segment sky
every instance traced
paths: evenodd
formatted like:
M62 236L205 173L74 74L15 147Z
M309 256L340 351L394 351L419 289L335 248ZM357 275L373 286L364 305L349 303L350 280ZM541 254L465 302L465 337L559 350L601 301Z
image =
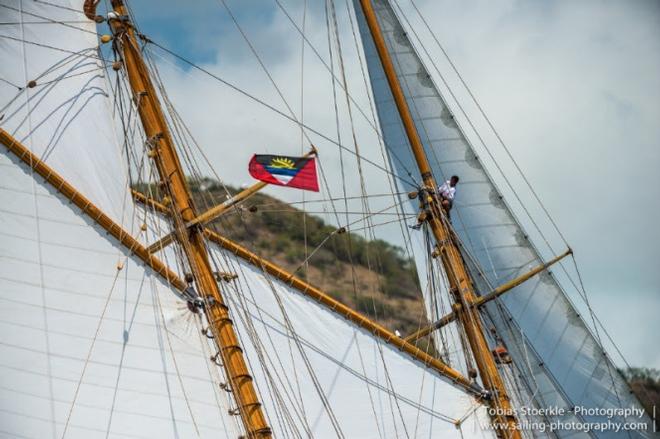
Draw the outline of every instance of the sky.
M660 254L660 130L660 1L560 1L414 0L422 14L573 249L593 308L631 365L659 368ZM253 95L319 131L353 149L353 126L361 155L379 164L383 162L370 111L370 104L347 11L347 0L337 0L335 4L348 90L365 115L353 107L352 124L343 93L339 89L339 132L336 123L330 75L323 63L330 64L324 2L315 0L232 0L197 0L182 8L176 0L143 0L132 3L141 31L151 39ZM308 149L309 139L319 148L323 174L334 197L342 193L340 159L344 164L347 195L360 195L360 181L355 159L346 151L341 158L335 145L313 133L303 140L299 126L212 78L154 48L153 54L169 97L194 134L210 166L205 172L218 174L224 182L237 186L252 183L246 168L250 156L256 152L296 155ZM428 31L422 25L409 0L397 0L442 73L493 154L501 160L516 189L533 205L533 199L494 135ZM388 192L388 176L376 167L362 163L368 194ZM269 187L268 193L290 201L301 201L301 192ZM229 15L226 4L279 89L273 84ZM311 45L306 45L283 11L304 31ZM531 210L549 228L538 206ZM438 72L431 72L437 84L441 82ZM557 234L551 240L561 249ZM336 76L341 76L334 57ZM466 135L478 144L472 132Z

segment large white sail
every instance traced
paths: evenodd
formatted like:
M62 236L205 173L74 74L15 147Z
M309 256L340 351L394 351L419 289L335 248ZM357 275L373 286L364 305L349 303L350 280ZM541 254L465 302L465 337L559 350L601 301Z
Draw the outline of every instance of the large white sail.
M202 333L203 319L180 300L174 287L148 267L14 153L0 145L0 405L0 436L12 438L145 438L240 437L241 427L230 392L225 391L222 369L211 361L214 343ZM275 437L437 437L490 437L483 407L437 374L280 283L272 281L248 264L214 248L215 258L224 270L239 274L238 280L223 286ZM152 241L145 232L131 229L134 217L144 213L132 206L125 176L127 169L111 118L112 103L97 55L95 26L82 16L82 0L14 1L0 0L0 18L11 25L0 40L0 57L17 61L0 65L0 100L4 116L0 125L141 242ZM176 270L174 258L161 255Z
M260 375L259 388L266 403L266 411L275 428L284 414L276 401L286 401L287 411L305 413L307 427L298 419L299 429L319 438L338 436L366 438L397 437L490 437L491 433L483 428L489 423L483 406L476 403L473 398L450 384L446 379L417 363L395 348L379 340L281 282L267 277L258 268L249 265L234 256L215 250L223 268L239 275L226 292L232 301L244 346L248 346L248 358L258 358L258 349L269 360L267 365L255 366L254 374ZM464 423L459 431L454 422L464 418ZM249 336L247 322L256 335ZM280 437L286 436L281 426Z
M0 52L2 59L0 89L0 107L2 111L2 127L63 175L71 183L116 220L121 221L121 216L129 217L131 212L124 212L126 176L117 137L111 124L112 104L108 96L104 74L105 64L99 57L95 23L90 21L81 13L82 1L67 1L41 2L21 0L0 0L0 16L5 24L1 29Z
M201 334L202 324L164 280L145 267L48 184L33 175L29 167L4 150L0 156L0 202L3 206L0 254L0 325L3 329L0 338L0 424L6 437L61 437L67 425L67 437L198 437L238 437L237 416L230 416L229 393L221 389L222 373L209 359L214 353L209 340ZM270 281L256 269L216 250L223 269L239 274L239 279L223 289L230 300L233 314L268 416L277 438L310 434L314 437L429 437L439 433L451 437L488 437L482 426L489 421L473 398L402 354L277 281ZM466 417L460 432L453 422Z
M481 292L489 291L487 283L482 281L484 275L490 285L498 285L519 275L541 263L541 258L508 208L471 147L420 59L400 21L387 0L373 0L375 12L418 131L437 180L442 181L453 175L460 175L460 196L452 211L453 224L465 248L485 270L481 275L473 263L470 268ZM524 378L527 394L539 407L562 407L569 409L575 406L594 408L632 407L641 408L621 376L575 310L554 278L545 274L523 284L501 298L505 309L498 309L495 304L488 305L492 322L507 345L517 365L515 372ZM354 2L380 124L392 166L403 175L406 169L417 169L373 42L358 0ZM603 419L596 416L583 416L579 420L596 422ZM615 431L593 433L599 437L614 437ZM571 435L576 431L563 431L560 436ZM412 188L401 187L399 191L407 191ZM553 420L567 421L567 416ZM630 437L642 434L632 431ZM427 270L420 265L420 274Z
M202 437L233 437L227 414L228 407L209 366L207 348L200 338L198 323L164 280L145 267L106 232L6 150L0 147L0 201L3 207L0 217L0 325L2 329L0 349L0 428L3 437L30 438L61 438L68 423L66 438L89 437L196 437L195 421Z
M4 147L0 148L0 225L0 323L3 332L0 347L0 428L2 437L61 438L66 427L66 437L197 437L196 428L203 437L237 436L239 431L227 415L227 402L223 402L194 319L169 285L135 258L93 221ZM4 106L1 127L14 136L115 221L131 229L133 211L126 179L126 163L112 123L112 104L106 84L105 67L98 57L96 25L81 14L83 1L1 1L0 20L11 25L3 26L0 47L1 64L0 105Z

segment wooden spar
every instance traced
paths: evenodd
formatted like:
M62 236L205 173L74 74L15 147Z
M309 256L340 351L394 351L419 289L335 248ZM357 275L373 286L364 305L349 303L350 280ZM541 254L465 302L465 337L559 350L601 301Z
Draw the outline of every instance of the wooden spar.
M396 347L418 361L449 379L462 388L479 397L483 396L483 389L443 362L404 340L382 326L328 295L317 288L250 251L238 244L206 228L205 233L210 240L256 267L295 289L304 295L318 302L333 312L340 315L383 341Z
M474 304L476 297L473 284L461 255L448 226L441 206L435 192L438 186L435 181L422 143L416 128L378 22L371 0L359 0L382 65L398 111L424 184L421 197L423 204L428 206L432 213L428 221L436 242L436 250L441 260L449 281L451 294L455 302L463 307L457 311L458 319L465 332L484 386L491 394L489 404L494 410L489 410L490 419L498 436L513 439L520 439L521 435L517 428L517 420L510 400L485 336L480 315Z
M165 265L161 260L149 253L145 247L120 225L115 222L97 206L84 196L53 169L8 133L0 128L0 142L11 152L32 169L54 188L74 204L130 251L173 286L184 293L188 287L187 283Z
M516 287L520 285L551 266L558 262L565 257L573 253L570 247L566 252L543 264L537 266L526 273L496 288L487 294L477 297L474 303L474 307L480 307L489 302L497 298ZM411 343L425 336L455 320L456 316L456 312L452 311L433 323L423 328L404 338L407 341ZM459 308L461 304L456 304Z
M187 227L191 227L199 224L203 225L215 219L225 212L230 208L254 195L254 194L268 185L268 183L260 181L256 183L225 201L201 214L186 224Z
M245 200L269 184L262 182L258 182L222 203L206 211L184 225L188 228L198 225L204 225L220 216L229 209L239 203ZM160 251L173 242L176 237L176 233L169 233L148 247L148 251L152 253ZM144 203L149 203L153 205L153 200L147 198L142 194L140 196L145 197Z
M195 227L188 229L185 224L197 216L185 176L156 91L141 53L136 35L128 17L128 12L122 0L112 0L113 10L119 17L110 17L108 21L114 34L115 46L120 50L131 90L151 151L161 182L172 201L170 206L171 216L178 240L189 264L196 287L205 302L204 309L218 349L246 433L249 438L272 438L272 432L268 424L234 327L219 287L215 279L207 251L205 238L201 228Z
M421 338L422 338L443 327L452 322L456 319L456 312L453 311L446 314L442 317L436 321L419 330L404 338L408 342L413 343Z
M185 224L189 228L199 225L205 225L222 215L228 210L239 203L246 200L269 184L261 181L254 184L228 199L222 203L209 209L192 220ZM174 241L175 233L170 233L149 246L148 250L153 253L161 250ZM307 158L318 153L314 147L311 151L303 156ZM142 194L139 195L145 198L144 202L150 202L148 198Z
M475 301L475 306L481 306L497 298L528 280L537 274L545 270L567 256L572 254L572 250L569 248L562 254L545 263L534 268L525 274L506 283L496 288L491 292L479 297Z
M483 390L477 386L457 371L413 345L402 339L365 316L355 311L346 305L331 297L319 289L247 249L235 242L209 229L203 229L208 239L241 258L252 265L294 288L302 294L307 296L320 303L334 313L338 314L382 340L399 348L415 359L438 372L465 389L478 396L483 396ZM138 192L137 199L147 202L155 209L159 211L165 211L166 207L158 202L150 199Z
M166 214L170 213L169 209L164 205L156 201L144 194L134 189L131 189L132 196L135 201L140 203L150 208L155 210L160 213Z

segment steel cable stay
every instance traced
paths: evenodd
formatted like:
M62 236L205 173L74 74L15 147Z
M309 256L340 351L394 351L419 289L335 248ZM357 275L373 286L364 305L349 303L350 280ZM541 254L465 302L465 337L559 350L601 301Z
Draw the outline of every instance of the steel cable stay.
M349 7L348 0L344 3L355 47L355 51L357 55L363 84L367 95L371 117L370 123L377 127L376 117L372 95L368 92L370 88L368 84L361 51L357 39L355 24ZM388 162L383 139L379 131L377 137L383 161L386 165ZM400 225L401 231L405 241L406 234L410 235L403 223L406 218L403 217L402 209L397 208L397 212L402 220ZM404 195L395 190L395 185L391 178L388 178L392 198L395 199L397 195ZM363 202L369 203L366 200L368 196L364 187L361 167L360 165L361 185ZM348 107L351 108L351 103L350 94L348 90L348 84L345 84L345 93ZM337 38L339 41L339 33L336 29L337 20L333 8L333 14ZM412 178L411 173L402 162L401 164L408 176ZM407 246L406 248L408 259L412 260L412 256ZM351 117L351 124L354 138L355 135L352 116ZM344 68L342 59L342 72L345 82ZM361 113L366 119L366 114L358 107ZM356 159L360 164L360 157L357 153ZM358 152L356 141L356 153ZM398 157L394 158L400 161Z
M279 300L279 293L275 290L274 286L273 281L269 276L266 276L266 280L276 300ZM291 335L290 339L291 338L296 337L298 336L291 326L289 330L289 331ZM247 287L249 292L252 296L252 301L255 302L256 300L253 295L252 291L250 287ZM238 263L239 269L242 273L243 271L243 267L239 264ZM286 310L281 308L281 312L285 315L286 314ZM249 312L249 307L244 307L245 312ZM307 422L306 417L301 420L306 424ZM309 369L308 370L309 373L314 374L313 370ZM318 386L317 388L317 393L322 391ZM261 310L257 310L259 314L262 315L262 314ZM298 374L296 372L295 376L297 380ZM263 315L259 320L263 321ZM304 352L300 352L304 357ZM275 344L272 344L274 348L275 348ZM276 348L274 352L277 352ZM319 394L322 396L323 399L322 393ZM269 334L268 332L267 330L267 334ZM244 272L243 275L245 275ZM300 351L300 346L299 349ZM280 364L281 366L281 361ZM286 379L286 374L285 377Z
M339 359L329 355L316 346L310 341L303 336L299 335L300 342L306 347L313 350L319 354L324 356L350 373L371 384L379 386L380 390L388 392L394 391L388 386L382 385L378 385L376 381L368 377L368 375L359 372L355 369L351 369ZM284 324L280 322L277 317L261 307L255 298L251 298L250 309L256 309L259 316L257 320L266 325L276 332L283 335L289 335L286 322ZM453 422L454 418L440 412L434 411L434 415L448 422ZM416 405L415 402L398 393L394 392L397 396L395 397L409 404ZM428 409L423 410L428 411Z
M338 28L337 19L334 1L330 0L330 9L332 16L333 29L338 55L340 73L347 107L355 153L359 177L360 187L362 196L361 200L363 207L366 213L363 219L367 225L365 229L365 237L374 240L376 238L373 230L374 226L371 220L372 215L368 200L365 197L366 192L364 176L360 159L359 146L357 139L353 118L351 101L349 93L341 41ZM382 275L382 266L376 254L376 262L379 268L378 272L380 275L377 279L377 287L374 292L380 291L382 295L384 290L381 279ZM382 350L382 344L378 345L380 356L385 372L385 377L389 386L392 386L391 378L387 369ZM371 261L368 241L366 246L367 268L372 271ZM375 317L378 318L378 311L375 305L375 297L371 299L372 310ZM395 398L394 403L403 422L403 416L398 402ZM345 181L342 166L342 182L344 193L346 197ZM406 436L408 436L407 426L404 421L403 426ZM345 208L348 209L347 203L345 199ZM394 424L396 429L396 421Z
M298 125L301 123L296 119L263 100L249 93L238 86L226 80L180 55L151 40L148 43L162 50L168 54L198 71L223 84L235 91L270 110L284 118ZM383 172L392 176L412 188L418 187L418 184L412 180L409 180L394 173L385 167L366 157L361 157L362 160ZM353 155L356 154L351 149L305 123L303 126L306 130L335 145L345 151ZM175 68L182 69L180 68L173 64Z
M351 243L351 236L349 233L347 241L346 239L350 267L351 265L351 277L353 293L357 300L357 274L355 269L355 265L352 254L353 254ZM329 192L329 187L326 176L321 163L319 163L319 168L321 176L324 182L324 186L328 192L329 198L333 199ZM375 419L378 419L376 408L375 408L373 396L369 387L368 389L369 397ZM366 372L362 350L356 340L356 345L362 367ZM331 201L331 206L334 213L335 219L338 224L341 224L334 201ZM391 398L388 399L391 405ZM380 351L381 356L382 358L382 351ZM396 421L394 424L396 429ZM379 435L381 433L379 427ZM355 328L354 332L358 330ZM342 230L341 228L336 231Z
M371 118L369 123L374 126L378 125L375 109L375 104L368 90L370 90L365 69L365 65L358 41L357 37L356 26L352 15L348 0L344 3L352 35L363 84L368 99ZM404 246L405 253L409 261L414 261L410 245L411 238L410 233L405 224L408 218L404 215L404 210L401 206L397 205L396 210L400 220L399 225ZM377 137L383 163L391 169L394 169L388 158L381 133L378 130ZM389 186L392 199L396 204L397 196L404 195L401 193L397 193L395 189L396 183L389 173L387 179ZM410 275L416 277L416 272L412 263ZM420 322L424 320L424 315L420 314L419 318ZM398 156L394 155L395 160L401 162ZM403 163L399 163L405 169L407 169ZM412 178L410 171L408 171L408 176ZM362 114L366 117L362 111L358 108ZM346 94L350 96L347 89ZM326 7L326 16L327 14L327 5Z
M341 134L337 93L337 85L344 86L334 74L334 58L333 54L336 49L338 42L331 33L330 16L330 9L334 10L334 4L330 1L326 1L324 7L327 32L328 50L331 62L330 74L331 76L333 103L335 114L335 120L336 132L338 143L341 143ZM357 299L357 275L353 258L352 240L350 233L345 241L346 249L349 261L351 272L351 284L354 297ZM340 148L339 153L341 176L344 209L348 211L348 206L346 198L346 180L344 168L343 150ZM378 421L378 415L375 407L374 398L370 388L368 391L371 408L379 433L382 434ZM356 345L362 369L366 372L362 349L356 339ZM326 175L321 165L319 165L322 178L325 184L324 186L328 193L329 198L332 199L330 193ZM330 204L337 223L341 223L339 217L339 213L333 200ZM348 214L345 214L345 221L348 222ZM329 237L327 237L321 244L325 243ZM312 254L316 252L315 248Z
M300 69L300 120L301 124L300 131L300 152L301 156L305 154L305 133L302 124L304 124L305 108L305 36L307 17L308 2L305 0L303 2L302 27ZM308 250L307 221L305 198L306 191L301 191L302 205L302 211L301 215L303 226L304 248L305 258L307 255ZM305 266L305 274L307 274L308 266Z
M289 407L285 403L285 398L293 403L293 409L299 419L300 417L295 399L288 396L288 391L287 387L282 386L282 377L272 365L272 359L265 352L264 342L258 337L255 324L249 312L245 302L245 294L237 294L228 296L228 301L234 311L234 315L238 315L240 320L246 329L247 337L257 353L258 359L258 363L256 366L253 361L249 359L252 370L256 370L261 369L263 374L267 379L267 390L275 403L276 412L275 416L283 431L289 431L294 434L301 435L297 431ZM239 333L239 337L243 346L247 346L247 341L243 335ZM275 349L275 356L277 361L281 366L281 359ZM233 271L242 273L242 268L238 266L238 270L234 269ZM272 340L267 332L268 342L272 344ZM272 419L272 414L267 408L266 412ZM263 394L264 389L259 386L261 394ZM223 254L223 258L227 260L227 256ZM288 384L288 377L284 376L285 379ZM218 262L213 257L215 265ZM252 290L246 290L252 295Z
M333 42L335 43L334 47L338 48L339 44L338 40L332 38L331 32L329 8L332 8L334 16L334 4L326 0L324 4L325 19L327 35L328 54L330 59L330 66L329 70L332 87L332 93L335 118L335 126L338 143L342 143L337 94L337 88L338 80L335 75L334 68ZM339 148L339 153L343 199L345 210L348 211L346 181L343 163L344 163L343 148ZM351 270L351 278L354 295L356 294L356 273L352 255L352 248L351 237L349 234L346 242ZM374 417L379 436L383 437L374 402L374 397L370 388L367 388L368 394L372 412ZM326 184L325 187L328 192L330 202L336 221L339 221L339 213L330 194L325 175L321 167L322 177ZM362 369L366 372L362 350L354 334L354 338ZM300 34L303 41L303 48L307 39L303 30ZM348 223L348 214L345 212L345 218ZM285 11L285 13L291 22L291 17ZM294 27L298 28L293 21ZM309 256L306 253L306 260ZM341 55L340 48L339 51L339 56ZM281 6L278 1L278 6ZM343 85L339 83L340 87Z
M242 277L237 278L237 282L244 286L235 288L239 301L238 305L242 312L242 318L247 321L254 329L254 324L251 317L250 307L246 304L246 295L239 292L247 290L253 302L257 302L251 287L242 280L246 277L243 267L236 257L232 258L227 253L222 253L222 257L225 262L233 272L241 273ZM288 400L294 403L294 408L298 405L296 412L298 418L306 429L307 434L311 434L308 426L303 407L302 400L297 400L293 397L287 396ZM267 328L265 328L268 340L275 354L280 369L284 371L284 367L275 344ZM285 373L284 378L292 394L295 392L287 375ZM279 381L283 381L278 372L264 369L264 372L270 374L275 373ZM272 283L267 279L272 293L277 294ZM258 337L254 337L253 343L262 343ZM281 408L286 411L286 406L282 402ZM261 311L259 308L257 313L261 316ZM265 368L265 363L260 367ZM298 375L295 373L296 381ZM252 332L256 335L256 330ZM257 320L263 320L261 317ZM296 369L294 364L294 370Z
M375 213L359 211L337 211L338 214L357 215L361 216L364 221L364 216L396 216L398 221L402 218L400 214L395 212L381 212ZM284 213L297 214L296 210L288 209L259 209L256 213ZM326 211L310 211L308 210L304 212L311 215L325 215L329 213ZM226 213L224 215L238 214L237 210L249 211L249 209L240 208ZM417 215L411 214L402 217L405 219L411 219ZM393 209L401 204L391 205L389 209Z
M293 19L291 15L283 5L280 0L273 0L294 28L302 37L312 50L325 69L329 71L334 81L341 86L348 95L350 102L357 108L359 112L378 138L380 143L383 141L381 133L375 122L375 117L369 119L362 108L350 94L345 86L344 87L335 75L333 67L328 65L314 45L309 41ZM395 153L394 157L406 171L409 178L414 181L415 179L412 174ZM333 0L326 0L326 2L335 1ZM330 52L330 57L332 57L332 52ZM369 100L371 103L371 98L369 95Z
M463 355L466 361L466 366L469 371L475 367L470 364L470 357L477 355L477 356L486 355L479 352L472 351L468 342L467 334L463 333L462 327L459 328L459 333L461 333L461 337L463 349ZM407 81L402 81L401 86L408 92L408 96L411 96L411 102L410 109L419 119L420 115L414 95L410 89ZM430 137L427 131L425 124L421 124L422 130L418 133L429 141ZM392 60L399 70L402 68L399 64L398 57L393 57ZM466 313L467 317L472 325L476 325L471 313ZM445 225L450 224L443 217ZM456 278L457 276L454 272L453 276ZM439 270L444 270L441 266Z

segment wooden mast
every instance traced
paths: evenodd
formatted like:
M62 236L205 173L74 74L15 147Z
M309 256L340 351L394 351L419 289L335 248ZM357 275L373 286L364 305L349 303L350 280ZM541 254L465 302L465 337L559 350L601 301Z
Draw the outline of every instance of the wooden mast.
M154 160L162 185L171 198L170 210L177 240L187 258L198 293L204 298L204 309L228 379L243 424L249 438L271 438L272 433L265 416L234 327L222 295L214 276L207 250L202 227L186 227L187 223L195 219L197 215L181 164L161 106L139 47L139 43L122 0L111 0L116 17L109 15L108 21L114 34L115 43L121 52L129 82L150 149L150 155Z
M512 405L485 336L481 319L475 303L477 299L471 279L435 193L438 186L434 178L422 143L416 128L383 36L371 0L359 0L374 42L415 159L423 180L424 187L419 195L424 207L429 209L433 215L427 220L436 242L436 251L441 260L450 284L450 293L455 303L461 306L457 307L457 317L465 332L479 372L484 388L490 392L489 406L489 415L499 437L522 438L517 428L517 422Z

